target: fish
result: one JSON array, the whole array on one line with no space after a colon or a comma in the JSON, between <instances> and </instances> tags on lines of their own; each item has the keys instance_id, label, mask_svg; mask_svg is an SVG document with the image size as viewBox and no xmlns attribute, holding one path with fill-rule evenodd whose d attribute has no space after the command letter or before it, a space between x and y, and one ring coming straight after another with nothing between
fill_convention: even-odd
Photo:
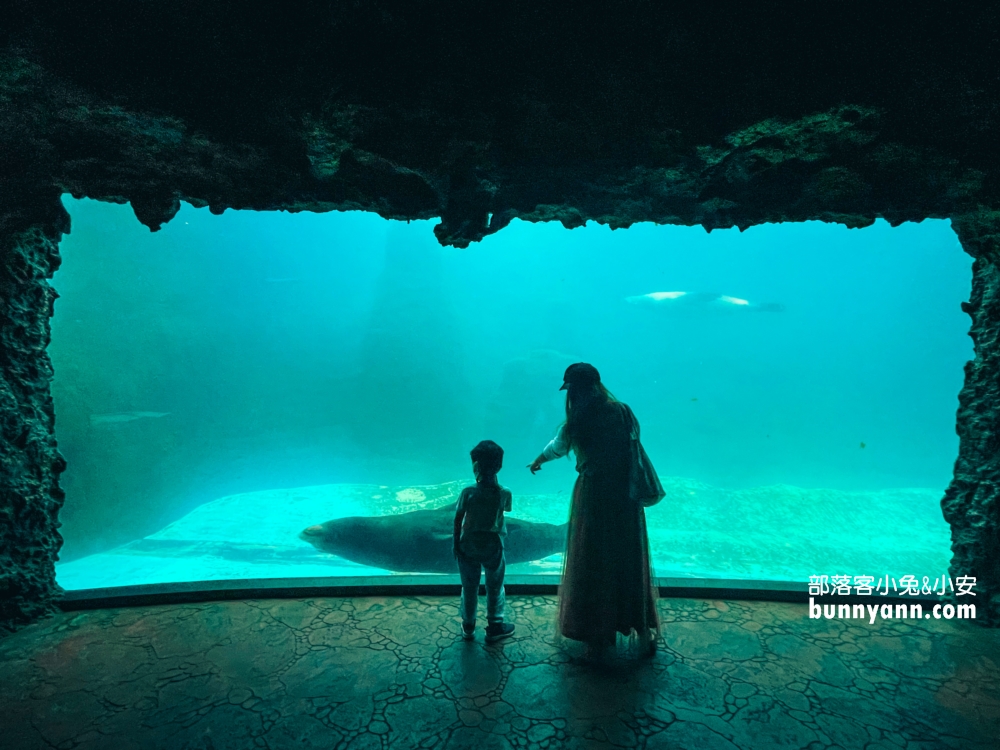
<instances>
[{"instance_id":1,"label":"fish","mask_svg":"<svg viewBox=\"0 0 1000 750\"><path fill-rule=\"evenodd\" d=\"M774 302L756 303L742 298L715 293L699 292L667 291L626 297L625 301L631 304L653 306L664 309L701 312L718 311L731 311L782 312L785 308L784 304Z\"/></svg>"},{"instance_id":2,"label":"fish","mask_svg":"<svg viewBox=\"0 0 1000 750\"><path fill-rule=\"evenodd\" d=\"M860 442L860 448L863 449L866 447L866 443L864 442Z\"/></svg>"},{"instance_id":3,"label":"fish","mask_svg":"<svg viewBox=\"0 0 1000 750\"><path fill-rule=\"evenodd\" d=\"M99 425L129 422L141 419L154 418L160 418L169 415L170 413L132 411L128 412L105 414L93 414L89 416L91 425Z\"/></svg>"},{"instance_id":4,"label":"fish","mask_svg":"<svg viewBox=\"0 0 1000 750\"><path fill-rule=\"evenodd\" d=\"M453 521L456 513L453 504L438 508L384 516L358 516L336 519L304 529L298 537L322 551L362 564L391 571L421 573L456 573L458 569L453 554ZM506 565L538 560L564 551L568 528L568 524L537 523L506 516L507 535L504 543Z\"/></svg>"}]
</instances>

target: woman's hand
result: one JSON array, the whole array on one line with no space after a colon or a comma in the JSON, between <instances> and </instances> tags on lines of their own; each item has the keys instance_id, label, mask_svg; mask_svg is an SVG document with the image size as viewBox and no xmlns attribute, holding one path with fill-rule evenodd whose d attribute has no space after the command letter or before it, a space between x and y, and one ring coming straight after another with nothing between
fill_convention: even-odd
<instances>
[{"instance_id":1,"label":"woman's hand","mask_svg":"<svg viewBox=\"0 0 1000 750\"><path fill-rule=\"evenodd\" d=\"M535 459L532 463L527 466L533 475L537 473L541 468L543 461L540 457Z\"/></svg>"}]
</instances>

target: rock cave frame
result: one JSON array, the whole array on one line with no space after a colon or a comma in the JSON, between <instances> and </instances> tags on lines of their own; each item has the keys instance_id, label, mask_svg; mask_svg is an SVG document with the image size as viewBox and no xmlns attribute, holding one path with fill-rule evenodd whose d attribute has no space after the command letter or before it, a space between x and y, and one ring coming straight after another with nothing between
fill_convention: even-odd
<instances>
[{"instance_id":1,"label":"rock cave frame","mask_svg":"<svg viewBox=\"0 0 1000 750\"><path fill-rule=\"evenodd\" d=\"M391 219L442 219L434 232L441 243L464 248L518 219L580 226L591 220L622 228L641 221L718 228L817 219L862 228L883 217L892 224L948 217L974 267L968 302L975 356L967 365L955 424L961 447L941 508L952 530L951 576L976 576L978 623L1000 626L1000 149L996 149L1000 116L1000 7L959 3L847 2L790 7L784 2L511 2L493 5L439 0L293 0L265 5L185 0L10 0L0 11L0 630L32 621L53 609L60 596L54 565L59 549L60 474L66 466L56 447L48 343L60 238L70 229L61 194L130 204L139 220L154 232L178 212L181 200L217 213L232 209L305 211L366 210Z\"/></svg>"}]
</instances>

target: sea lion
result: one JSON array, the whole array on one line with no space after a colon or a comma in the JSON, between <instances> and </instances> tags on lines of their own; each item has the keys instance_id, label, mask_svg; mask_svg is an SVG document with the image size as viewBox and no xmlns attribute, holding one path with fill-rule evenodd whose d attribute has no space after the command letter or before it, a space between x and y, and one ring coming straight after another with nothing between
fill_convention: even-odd
<instances>
[{"instance_id":1,"label":"sea lion","mask_svg":"<svg viewBox=\"0 0 1000 750\"><path fill-rule=\"evenodd\" d=\"M756 303L737 297L706 292L691 292L673 291L671 292L654 292L647 294L627 297L625 302L641 305L650 305L665 309L696 312L725 312L734 311L781 312L786 308L780 303Z\"/></svg>"},{"instance_id":2,"label":"sea lion","mask_svg":"<svg viewBox=\"0 0 1000 750\"><path fill-rule=\"evenodd\" d=\"M399 572L447 573L458 572L453 553L452 525L455 513L453 504L441 508L377 517L344 517L306 528L298 536L321 550L361 564ZM537 560L564 551L568 525L537 523L506 517L505 559L507 564Z\"/></svg>"}]
</instances>

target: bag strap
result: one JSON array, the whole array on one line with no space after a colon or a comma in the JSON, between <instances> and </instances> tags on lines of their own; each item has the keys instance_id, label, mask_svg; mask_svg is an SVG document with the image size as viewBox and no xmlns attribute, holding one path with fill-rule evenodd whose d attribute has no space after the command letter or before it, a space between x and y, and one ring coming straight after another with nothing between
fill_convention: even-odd
<instances>
[{"instance_id":1,"label":"bag strap","mask_svg":"<svg viewBox=\"0 0 1000 750\"><path fill-rule=\"evenodd\" d=\"M623 423L627 430L631 441L639 441L639 430L638 423L630 407L623 402L619 402L620 406L620 413Z\"/></svg>"}]
</instances>

